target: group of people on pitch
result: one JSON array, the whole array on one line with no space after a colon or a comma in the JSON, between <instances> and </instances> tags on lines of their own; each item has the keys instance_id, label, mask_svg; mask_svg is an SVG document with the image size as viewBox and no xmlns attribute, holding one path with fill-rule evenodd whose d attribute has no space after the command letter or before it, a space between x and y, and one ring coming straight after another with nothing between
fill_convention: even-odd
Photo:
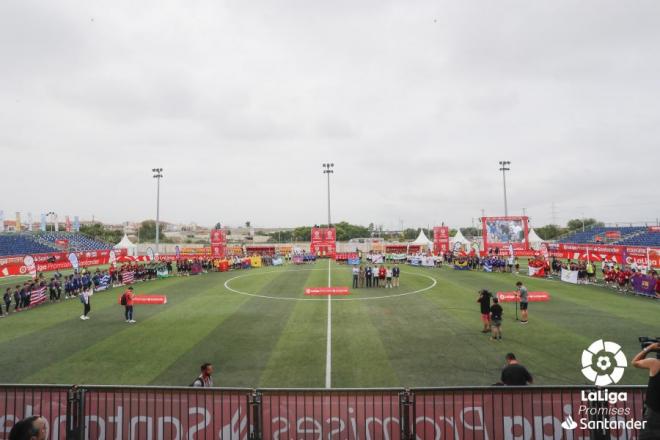
<instances>
[{"instance_id":1,"label":"group of people on pitch","mask_svg":"<svg viewBox=\"0 0 660 440\"><path fill-rule=\"evenodd\" d=\"M398 264L391 266L379 265L355 266L352 269L352 274L353 278L352 285L353 288L372 288L370 287L392 288L399 287L400 269Z\"/></svg>"},{"instance_id":2,"label":"group of people on pitch","mask_svg":"<svg viewBox=\"0 0 660 440\"><path fill-rule=\"evenodd\" d=\"M502 341L502 329L503 309L499 302L498 297L494 295L486 289L481 289L477 301L480 305L481 320L483 324L482 333L490 333L492 341ZM528 320L528 290L519 280L516 284L518 300L521 313L521 324L527 324Z\"/></svg>"}]
</instances>

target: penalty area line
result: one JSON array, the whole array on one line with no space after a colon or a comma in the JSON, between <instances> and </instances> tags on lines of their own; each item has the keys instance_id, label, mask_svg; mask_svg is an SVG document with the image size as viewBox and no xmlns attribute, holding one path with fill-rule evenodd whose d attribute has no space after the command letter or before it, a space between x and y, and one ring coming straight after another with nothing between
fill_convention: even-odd
<instances>
[{"instance_id":1,"label":"penalty area line","mask_svg":"<svg viewBox=\"0 0 660 440\"><path fill-rule=\"evenodd\" d=\"M327 330L326 353L325 383L325 388L331 388L331 376L332 354L332 346L331 342L332 336L332 306L331 295L328 295L327 322ZM328 287L331 287L331 259L328 259Z\"/></svg>"}]
</instances>

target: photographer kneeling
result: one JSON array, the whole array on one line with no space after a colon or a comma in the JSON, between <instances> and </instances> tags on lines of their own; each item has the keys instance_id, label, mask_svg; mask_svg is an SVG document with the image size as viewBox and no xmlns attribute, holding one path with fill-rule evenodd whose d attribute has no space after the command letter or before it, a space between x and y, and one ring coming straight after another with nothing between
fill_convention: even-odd
<instances>
[{"instance_id":1,"label":"photographer kneeling","mask_svg":"<svg viewBox=\"0 0 660 440\"><path fill-rule=\"evenodd\" d=\"M660 439L660 359L646 358L649 353L655 351L660 357L660 343L656 342L644 347L642 351L633 358L632 363L633 367L649 370L649 379L645 402L644 422L646 421L645 427L640 434L639 440L643 440Z\"/></svg>"}]
</instances>

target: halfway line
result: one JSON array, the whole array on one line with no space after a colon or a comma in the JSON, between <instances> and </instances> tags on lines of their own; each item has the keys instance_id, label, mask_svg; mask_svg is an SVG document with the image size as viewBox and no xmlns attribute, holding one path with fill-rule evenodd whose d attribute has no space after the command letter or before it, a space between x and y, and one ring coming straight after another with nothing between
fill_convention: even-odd
<instances>
[{"instance_id":1,"label":"halfway line","mask_svg":"<svg viewBox=\"0 0 660 440\"><path fill-rule=\"evenodd\" d=\"M328 295L328 303L327 326L327 332L326 355L325 388L331 388L331 375L332 353L331 339L332 337L332 327L331 322L332 316L331 295ZM331 287L331 259L328 259L328 287Z\"/></svg>"}]
</instances>

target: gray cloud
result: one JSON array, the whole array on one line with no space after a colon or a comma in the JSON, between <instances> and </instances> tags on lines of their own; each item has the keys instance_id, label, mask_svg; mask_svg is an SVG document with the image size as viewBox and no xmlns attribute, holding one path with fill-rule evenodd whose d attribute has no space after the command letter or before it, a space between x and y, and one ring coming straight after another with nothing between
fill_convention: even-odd
<instances>
[{"instance_id":1,"label":"gray cloud","mask_svg":"<svg viewBox=\"0 0 660 440\"><path fill-rule=\"evenodd\" d=\"M502 192L497 160L512 160L512 171L508 178L510 213L521 213L524 207L537 225L551 221L551 202L556 202L559 220L585 215L609 221L655 220L657 216L657 175L660 103L657 17L660 9L656 2L572 1L547 2L331 2L309 1L259 2L115 2L107 4L74 1L48 2L8 0L0 5L0 135L2 206L6 213L52 210L115 222L153 217L155 189L149 170L154 166L164 167L162 218L172 221L222 222L237 224L249 219L256 225L293 225L325 221L325 184L319 165L326 160L337 163L333 181L333 217L361 223L424 225L440 221L465 226L482 213L502 215Z\"/></svg>"}]
</instances>

